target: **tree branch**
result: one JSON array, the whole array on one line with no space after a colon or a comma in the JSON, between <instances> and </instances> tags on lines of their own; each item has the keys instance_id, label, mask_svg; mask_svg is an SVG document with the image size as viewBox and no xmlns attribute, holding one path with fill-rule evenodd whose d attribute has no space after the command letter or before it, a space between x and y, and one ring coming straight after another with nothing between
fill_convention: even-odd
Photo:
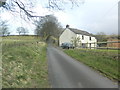
<instances>
[{"instance_id":1,"label":"tree branch","mask_svg":"<svg viewBox=\"0 0 120 90\"><path fill-rule=\"evenodd\" d=\"M36 17L34 18L42 18L42 16L37 15L33 15L34 12L30 10L29 10L25 8L30 8L28 7L32 5L29 3L30 1L28 3L28 4L23 3L21 0L12 0L8 1L11 2L7 4L7 2L3 7L7 9L7 10L11 10L10 11L19 13L21 13L16 10L16 4L18 8L19 7L24 13L27 17L28 19ZM79 2L80 3L79 1L83 1L84 0L48 0L47 4L48 2L48 8L47 6L48 9L57 10L64 10L64 6L69 3L71 2L72 8L74 7L72 6L79 6ZM33 2L32 0L31 2Z\"/></svg>"}]
</instances>

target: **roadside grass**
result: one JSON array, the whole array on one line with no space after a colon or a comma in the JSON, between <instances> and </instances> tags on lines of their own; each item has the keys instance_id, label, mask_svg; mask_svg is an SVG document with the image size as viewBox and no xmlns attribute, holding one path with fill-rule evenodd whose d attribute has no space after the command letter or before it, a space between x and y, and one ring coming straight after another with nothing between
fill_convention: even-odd
<instances>
[{"instance_id":1,"label":"roadside grass","mask_svg":"<svg viewBox=\"0 0 120 90\"><path fill-rule=\"evenodd\" d=\"M92 50L88 49L75 49L73 50L64 50L64 52L68 54L70 56L81 62L82 62L87 65L93 68L101 73L107 77L111 79L116 81L120 81L120 75L118 71L118 50L104 50L90 49Z\"/></svg>"},{"instance_id":2,"label":"roadside grass","mask_svg":"<svg viewBox=\"0 0 120 90\"><path fill-rule=\"evenodd\" d=\"M11 37L11 39L9 42L9 37L5 39L7 40L5 42L3 38L2 59L2 87L5 88L49 88L50 86L48 80L48 69L47 65L46 50L46 46L47 46L44 42L40 42L39 39L37 39L26 36L24 39L19 39L17 36L18 40L16 43L14 43L15 37ZM22 41L19 41L20 40Z\"/></svg>"}]
</instances>

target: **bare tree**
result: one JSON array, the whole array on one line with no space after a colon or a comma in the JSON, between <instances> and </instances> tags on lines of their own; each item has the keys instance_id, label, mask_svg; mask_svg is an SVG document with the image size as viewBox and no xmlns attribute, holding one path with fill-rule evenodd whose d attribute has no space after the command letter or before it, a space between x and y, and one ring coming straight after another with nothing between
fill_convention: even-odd
<instances>
[{"instance_id":1,"label":"bare tree","mask_svg":"<svg viewBox=\"0 0 120 90\"><path fill-rule=\"evenodd\" d=\"M26 29L23 29L22 33L25 35L30 32L27 30L29 29L24 28Z\"/></svg>"},{"instance_id":2,"label":"bare tree","mask_svg":"<svg viewBox=\"0 0 120 90\"><path fill-rule=\"evenodd\" d=\"M72 41L71 39L72 44L76 47L81 47L81 39L78 37L72 37Z\"/></svg>"},{"instance_id":3,"label":"bare tree","mask_svg":"<svg viewBox=\"0 0 120 90\"><path fill-rule=\"evenodd\" d=\"M8 29L7 21L0 21L0 36L4 36L8 34L9 30Z\"/></svg>"},{"instance_id":4,"label":"bare tree","mask_svg":"<svg viewBox=\"0 0 120 90\"><path fill-rule=\"evenodd\" d=\"M61 27L59 23L58 22L58 21L55 16L50 15L46 15L48 16L44 16L46 17L39 22L36 23L38 23L36 27L36 34L43 38L44 40L48 40L50 37L51 36L55 37L56 38L60 37L59 36Z\"/></svg>"},{"instance_id":5,"label":"bare tree","mask_svg":"<svg viewBox=\"0 0 120 90\"><path fill-rule=\"evenodd\" d=\"M15 30L17 30L17 34L18 32L20 36L21 32L21 27L19 27Z\"/></svg>"},{"instance_id":6,"label":"bare tree","mask_svg":"<svg viewBox=\"0 0 120 90\"><path fill-rule=\"evenodd\" d=\"M107 35L103 32L99 32L94 36L96 37L98 42L106 42L107 40ZM106 43L99 43L98 46L103 47L104 47L108 44Z\"/></svg>"},{"instance_id":7,"label":"bare tree","mask_svg":"<svg viewBox=\"0 0 120 90\"><path fill-rule=\"evenodd\" d=\"M103 32L98 32L95 36L99 42L107 41L107 37L105 33Z\"/></svg>"},{"instance_id":8,"label":"bare tree","mask_svg":"<svg viewBox=\"0 0 120 90\"><path fill-rule=\"evenodd\" d=\"M23 27L18 27L17 29L17 33L19 33L19 35L23 34L24 35L29 32Z\"/></svg>"}]
</instances>

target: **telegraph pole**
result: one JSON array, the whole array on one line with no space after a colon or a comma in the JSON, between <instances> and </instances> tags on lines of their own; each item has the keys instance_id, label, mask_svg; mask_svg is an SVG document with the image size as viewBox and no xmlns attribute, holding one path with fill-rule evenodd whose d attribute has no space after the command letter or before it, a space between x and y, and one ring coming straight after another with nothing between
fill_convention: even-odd
<instances>
[{"instance_id":1,"label":"telegraph pole","mask_svg":"<svg viewBox=\"0 0 120 90\"><path fill-rule=\"evenodd\" d=\"M120 0L118 3L118 33L120 36Z\"/></svg>"}]
</instances>

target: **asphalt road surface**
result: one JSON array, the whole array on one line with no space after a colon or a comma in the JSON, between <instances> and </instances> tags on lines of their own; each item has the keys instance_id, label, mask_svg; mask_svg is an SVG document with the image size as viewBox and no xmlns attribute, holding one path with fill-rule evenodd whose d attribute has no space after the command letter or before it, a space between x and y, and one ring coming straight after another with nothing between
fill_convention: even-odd
<instances>
[{"instance_id":1,"label":"asphalt road surface","mask_svg":"<svg viewBox=\"0 0 120 90\"><path fill-rule=\"evenodd\" d=\"M51 84L53 88L116 88L119 86L107 78L105 77L104 77L92 69L85 65L81 63L70 57L60 50L55 48L51 46L50 45L47 49L48 66L49 72L49 77Z\"/></svg>"}]
</instances>

